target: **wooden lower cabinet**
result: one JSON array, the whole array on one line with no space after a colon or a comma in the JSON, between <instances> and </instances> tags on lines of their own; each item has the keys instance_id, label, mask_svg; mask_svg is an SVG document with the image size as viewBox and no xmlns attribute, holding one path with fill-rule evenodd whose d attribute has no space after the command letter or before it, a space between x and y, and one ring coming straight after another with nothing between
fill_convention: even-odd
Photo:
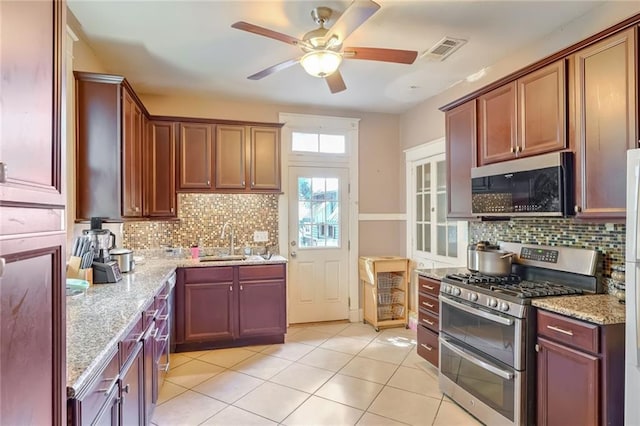
<instances>
[{"instance_id":1,"label":"wooden lower cabinet","mask_svg":"<svg viewBox=\"0 0 640 426\"><path fill-rule=\"evenodd\" d=\"M418 313L418 325L417 338L418 344L417 351L419 355L436 367L439 367L439 300L438 300L441 282L423 276L419 276L418 281L418 302L419 306Z\"/></svg>"},{"instance_id":2,"label":"wooden lower cabinet","mask_svg":"<svg viewBox=\"0 0 640 426\"><path fill-rule=\"evenodd\" d=\"M592 425L622 425L624 416L624 324L596 325L538 309L537 316L537 426Z\"/></svg>"},{"instance_id":3,"label":"wooden lower cabinet","mask_svg":"<svg viewBox=\"0 0 640 426\"><path fill-rule=\"evenodd\" d=\"M131 357L120 373L121 378L120 391L120 399L121 425L139 425L144 424L145 413L144 398L144 362L143 343L139 340Z\"/></svg>"},{"instance_id":4,"label":"wooden lower cabinet","mask_svg":"<svg viewBox=\"0 0 640 426\"><path fill-rule=\"evenodd\" d=\"M176 288L176 352L219 347L239 346L252 343L283 343L286 330L286 305L285 264L259 265L186 268L179 270Z\"/></svg>"}]
</instances>

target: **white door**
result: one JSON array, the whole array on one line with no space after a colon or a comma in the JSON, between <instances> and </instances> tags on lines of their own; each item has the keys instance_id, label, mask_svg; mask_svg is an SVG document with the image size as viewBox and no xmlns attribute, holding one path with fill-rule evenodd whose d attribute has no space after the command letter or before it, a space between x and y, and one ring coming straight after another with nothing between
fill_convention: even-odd
<instances>
[{"instance_id":1,"label":"white door","mask_svg":"<svg viewBox=\"0 0 640 426\"><path fill-rule=\"evenodd\" d=\"M289 167L289 323L298 323L349 319L348 281L348 168Z\"/></svg>"}]
</instances>

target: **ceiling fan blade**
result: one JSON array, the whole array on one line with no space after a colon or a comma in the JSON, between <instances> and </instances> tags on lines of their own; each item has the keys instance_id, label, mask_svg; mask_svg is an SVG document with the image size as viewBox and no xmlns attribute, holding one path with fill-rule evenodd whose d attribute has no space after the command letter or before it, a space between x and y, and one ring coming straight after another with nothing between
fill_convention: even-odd
<instances>
[{"instance_id":1,"label":"ceiling fan blade","mask_svg":"<svg viewBox=\"0 0 640 426\"><path fill-rule=\"evenodd\" d=\"M339 42L341 43L352 33L375 13L380 7L380 5L371 0L354 0L347 8L330 29L324 37L324 41L328 42L333 36L337 37Z\"/></svg>"},{"instance_id":2,"label":"ceiling fan blade","mask_svg":"<svg viewBox=\"0 0 640 426\"><path fill-rule=\"evenodd\" d=\"M275 31L262 27L242 21L238 21L231 25L231 27L273 39L297 46L308 46L308 44L304 41L294 37Z\"/></svg>"},{"instance_id":3,"label":"ceiling fan blade","mask_svg":"<svg viewBox=\"0 0 640 426\"><path fill-rule=\"evenodd\" d=\"M296 59L291 59L272 66L265 69L246 78L253 80L258 80L268 76L276 72L283 70L292 66L298 63L301 58L294 58Z\"/></svg>"},{"instance_id":4,"label":"ceiling fan blade","mask_svg":"<svg viewBox=\"0 0 640 426\"><path fill-rule=\"evenodd\" d=\"M393 49L358 47L346 47L343 52L343 57L347 59L358 59L380 61L407 64L412 64L417 57L418 52L414 51Z\"/></svg>"},{"instance_id":5,"label":"ceiling fan blade","mask_svg":"<svg viewBox=\"0 0 640 426\"><path fill-rule=\"evenodd\" d=\"M325 78L331 92L333 94L346 90L346 86L340 72L338 70L333 73Z\"/></svg>"}]
</instances>

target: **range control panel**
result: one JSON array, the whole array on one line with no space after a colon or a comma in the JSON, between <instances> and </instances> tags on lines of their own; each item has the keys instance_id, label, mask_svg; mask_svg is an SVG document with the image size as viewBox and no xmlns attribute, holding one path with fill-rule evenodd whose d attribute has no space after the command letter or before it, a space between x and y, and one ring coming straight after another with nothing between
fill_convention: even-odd
<instances>
[{"instance_id":1,"label":"range control panel","mask_svg":"<svg viewBox=\"0 0 640 426\"><path fill-rule=\"evenodd\" d=\"M538 261L542 262L553 263L558 263L558 250L545 249L539 248L526 247L522 247L520 254L520 258L525 259Z\"/></svg>"}]
</instances>

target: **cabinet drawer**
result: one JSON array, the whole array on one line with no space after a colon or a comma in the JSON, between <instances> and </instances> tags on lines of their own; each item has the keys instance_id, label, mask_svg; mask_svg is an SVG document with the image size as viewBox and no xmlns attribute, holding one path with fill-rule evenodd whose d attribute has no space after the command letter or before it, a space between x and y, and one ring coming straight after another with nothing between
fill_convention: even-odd
<instances>
[{"instance_id":1,"label":"cabinet drawer","mask_svg":"<svg viewBox=\"0 0 640 426\"><path fill-rule=\"evenodd\" d=\"M432 313L424 309L419 309L419 324L426 327L435 332L439 332L439 316Z\"/></svg>"},{"instance_id":2,"label":"cabinet drawer","mask_svg":"<svg viewBox=\"0 0 640 426\"><path fill-rule=\"evenodd\" d=\"M190 283L207 283L218 282L233 281L233 267L224 267L197 267L185 269L184 274L185 282Z\"/></svg>"},{"instance_id":3,"label":"cabinet drawer","mask_svg":"<svg viewBox=\"0 0 640 426\"><path fill-rule=\"evenodd\" d=\"M438 315L440 310L438 298L429 295L425 295L419 292L419 308L427 310L434 314Z\"/></svg>"},{"instance_id":4,"label":"cabinet drawer","mask_svg":"<svg viewBox=\"0 0 640 426\"><path fill-rule=\"evenodd\" d=\"M88 387L86 392L81 392L85 395L79 397L80 402L81 424L86 425L92 424L95 418L101 410L104 405L109 402L109 396L115 388L117 392L119 373L118 351L114 350L112 355L105 367L96 378Z\"/></svg>"},{"instance_id":5,"label":"cabinet drawer","mask_svg":"<svg viewBox=\"0 0 640 426\"><path fill-rule=\"evenodd\" d=\"M418 291L422 293L428 294L436 297L439 295L441 282L433 280L420 276L419 275L418 286Z\"/></svg>"},{"instance_id":6,"label":"cabinet drawer","mask_svg":"<svg viewBox=\"0 0 640 426\"><path fill-rule=\"evenodd\" d=\"M438 334L422 326L418 326L417 335L418 344L417 349L418 355L425 359L438 368L439 362L439 349Z\"/></svg>"},{"instance_id":7,"label":"cabinet drawer","mask_svg":"<svg viewBox=\"0 0 640 426\"><path fill-rule=\"evenodd\" d=\"M169 327L168 323L164 322L157 322L157 333L155 338L154 347L154 360L158 361L160 358L166 347L169 342Z\"/></svg>"},{"instance_id":8,"label":"cabinet drawer","mask_svg":"<svg viewBox=\"0 0 640 426\"><path fill-rule=\"evenodd\" d=\"M591 324L542 310L538 310L537 317L537 332L538 336L544 336L567 345L593 353L599 353L599 328L596 324Z\"/></svg>"},{"instance_id":9,"label":"cabinet drawer","mask_svg":"<svg viewBox=\"0 0 640 426\"><path fill-rule=\"evenodd\" d=\"M135 348L137 343L139 342L143 334L143 318L141 315L139 319L124 339L119 342L119 346L120 368L122 368L131 355Z\"/></svg>"},{"instance_id":10,"label":"cabinet drawer","mask_svg":"<svg viewBox=\"0 0 640 426\"><path fill-rule=\"evenodd\" d=\"M239 266L239 280L272 279L285 278L285 264L275 264L273 265L243 266Z\"/></svg>"}]
</instances>

